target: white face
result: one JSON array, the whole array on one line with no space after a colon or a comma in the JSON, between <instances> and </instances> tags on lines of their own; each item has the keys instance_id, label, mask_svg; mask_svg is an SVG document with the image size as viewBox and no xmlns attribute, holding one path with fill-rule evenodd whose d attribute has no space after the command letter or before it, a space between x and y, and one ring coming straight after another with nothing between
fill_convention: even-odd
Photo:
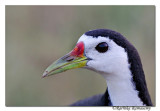
<instances>
[{"instance_id":1,"label":"white face","mask_svg":"<svg viewBox=\"0 0 160 111\"><path fill-rule=\"evenodd\" d=\"M135 90L135 87L132 81L132 75L130 71L130 64L128 63L128 59L127 52L125 52L124 48L123 48L115 43L113 40L109 39L109 37L104 37L98 36L100 37L94 37L83 35L82 35L78 41L78 42L82 41L83 42L85 46L85 51L84 49L85 56L92 59L87 62L87 64L86 68L99 72L105 78L107 82L108 92L113 105L118 106L143 106L143 104L139 97L138 96L138 92L139 91ZM106 43L108 46L108 50L106 50L102 53L97 50L97 45L101 43ZM129 99L123 99L125 98L131 98Z\"/></svg>"},{"instance_id":2,"label":"white face","mask_svg":"<svg viewBox=\"0 0 160 111\"><path fill-rule=\"evenodd\" d=\"M82 35L78 41L78 42L82 41L84 43L85 47L85 52L84 52L87 57L92 59L87 62L87 64L86 68L103 73L108 74L118 74L118 71L121 71L123 74L123 70L121 69L125 69L129 67L127 54L123 48L117 45L114 41L109 39L109 37L94 37L94 38L90 36ZM104 42L108 44L108 49L107 51L102 53L97 50L96 49L95 47L100 43L101 43Z\"/></svg>"}]
</instances>

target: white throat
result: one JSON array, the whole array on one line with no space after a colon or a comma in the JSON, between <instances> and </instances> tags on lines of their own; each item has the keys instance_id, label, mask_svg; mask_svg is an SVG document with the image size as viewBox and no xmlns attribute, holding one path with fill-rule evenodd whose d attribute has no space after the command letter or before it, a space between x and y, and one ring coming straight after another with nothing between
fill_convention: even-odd
<instances>
[{"instance_id":1,"label":"white throat","mask_svg":"<svg viewBox=\"0 0 160 111\"><path fill-rule=\"evenodd\" d=\"M121 78L120 76L118 77L113 77L114 75L110 74L112 75L102 74L103 76L106 80L108 88L108 92L110 97L111 102L113 106L144 106L142 101L141 100L138 96L138 92L135 88L135 87L132 82L132 77L130 72L129 70L124 74L129 75L128 78ZM120 71L119 73L121 73Z\"/></svg>"}]
</instances>

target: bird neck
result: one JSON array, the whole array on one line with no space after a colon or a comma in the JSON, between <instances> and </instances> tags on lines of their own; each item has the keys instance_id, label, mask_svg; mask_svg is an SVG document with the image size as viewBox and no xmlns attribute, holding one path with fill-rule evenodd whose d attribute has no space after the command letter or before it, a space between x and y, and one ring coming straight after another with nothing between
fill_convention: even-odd
<instances>
[{"instance_id":1,"label":"bird neck","mask_svg":"<svg viewBox=\"0 0 160 111\"><path fill-rule=\"evenodd\" d=\"M121 72L116 72L119 73L124 73L122 74L102 74L106 80L107 82L108 90L108 94L111 102L113 106L142 106L144 105L143 101L139 98L138 93L139 93L136 89L133 81L132 80L132 76L130 71L128 68L128 70ZM123 76L118 76L120 75L125 75Z\"/></svg>"}]
</instances>

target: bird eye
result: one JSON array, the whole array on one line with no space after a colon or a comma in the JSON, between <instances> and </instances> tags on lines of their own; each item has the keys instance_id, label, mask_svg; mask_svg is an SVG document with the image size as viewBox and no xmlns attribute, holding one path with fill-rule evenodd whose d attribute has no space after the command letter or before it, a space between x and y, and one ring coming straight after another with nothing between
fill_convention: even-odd
<instances>
[{"instance_id":1,"label":"bird eye","mask_svg":"<svg viewBox=\"0 0 160 111\"><path fill-rule=\"evenodd\" d=\"M103 53L107 51L108 49L108 44L105 42L101 42L103 43L99 43L95 48L98 52Z\"/></svg>"}]
</instances>

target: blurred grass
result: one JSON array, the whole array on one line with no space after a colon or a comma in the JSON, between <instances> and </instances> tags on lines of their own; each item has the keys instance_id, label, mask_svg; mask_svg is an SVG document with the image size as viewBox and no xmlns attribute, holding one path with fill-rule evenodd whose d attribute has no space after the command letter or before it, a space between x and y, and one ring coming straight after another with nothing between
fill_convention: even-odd
<instances>
[{"instance_id":1,"label":"blurred grass","mask_svg":"<svg viewBox=\"0 0 160 111\"><path fill-rule=\"evenodd\" d=\"M41 78L42 74L46 67L52 63L53 61L67 53L72 49L81 35L85 32L92 29L106 28L118 31L126 37L137 49L141 57L146 77L147 83L153 104L155 104L155 6L6 6L6 106L61 106L68 105L76 101L105 91L106 87L106 82L102 77L94 72L83 69L78 69L69 71L43 79Z\"/></svg>"}]
</instances>

